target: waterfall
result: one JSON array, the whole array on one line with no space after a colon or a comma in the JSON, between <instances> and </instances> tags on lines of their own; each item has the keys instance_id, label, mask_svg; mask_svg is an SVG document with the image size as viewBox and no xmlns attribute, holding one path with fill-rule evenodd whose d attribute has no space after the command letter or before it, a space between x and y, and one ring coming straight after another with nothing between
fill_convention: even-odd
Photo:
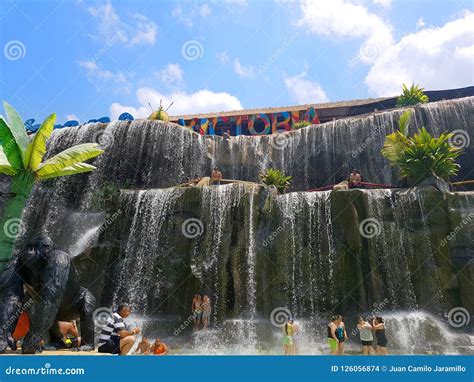
<instances>
[{"instance_id":1,"label":"waterfall","mask_svg":"<svg viewBox=\"0 0 474 382\"><path fill-rule=\"evenodd\" d=\"M117 304L123 301L129 302L134 310L142 313L147 312L149 301L160 297L161 287L166 284L166 271L159 263L173 254L169 252L169 247L164 234L164 227L173 211L174 204L182 194L182 190L176 189L161 189L157 190L137 191L126 191L122 193L120 203L125 209L130 208L134 209L134 214L128 237L123 246L123 258L119 270L119 279L112 303ZM154 305L152 309L158 309Z\"/></svg>"},{"instance_id":2,"label":"waterfall","mask_svg":"<svg viewBox=\"0 0 474 382\"><path fill-rule=\"evenodd\" d=\"M332 288L333 283L334 251L332 243L333 237L331 211L331 192L301 193L291 193L278 197L277 203L281 216L280 220L287 231L282 239L289 242L276 244L284 245L287 252L286 269L290 275L286 287L290 309L295 316L305 316L314 317L319 313L327 310L333 301Z\"/></svg>"},{"instance_id":3,"label":"waterfall","mask_svg":"<svg viewBox=\"0 0 474 382\"><path fill-rule=\"evenodd\" d=\"M260 172L272 166L293 176L292 190L306 190L345 179L349 170L357 166L368 181L394 184L398 179L379 152L386 134L393 132L402 109L334 121L275 136L242 136L225 139L215 136L200 136L178 125L146 120L89 125L55 130L48 144L48 157L75 144L96 141L104 147L105 153L92 162L98 169L92 173L52 180L36 185L23 216L29 237L47 231L59 247L73 254L82 282L91 289L102 306L111 306L123 301L131 304L141 323L156 320L161 331L165 323L168 335L189 318L192 295L198 292L209 294L212 302L211 329L185 338L180 345L191 353L278 353L281 349L281 331L269 323L268 315L276 307L286 307L303 326L302 353L312 354L326 352L324 330L328 315L338 313L352 315L372 311L384 313L395 352L438 352L444 340L450 352L456 352L456 339L440 318L453 306L469 306L472 287L467 281L472 277L472 210L474 193L439 193L432 189L398 190L353 190L314 192L298 191L276 196L262 186L237 184L218 186L179 188L172 187L195 175L208 175L214 165L220 166L223 176L258 182ZM474 136L470 121L474 97L415 106L411 131L423 125L436 135L445 130L463 129ZM415 337L415 332L439 334L441 340L425 348ZM362 236L360 226L368 218L375 226L375 235ZM122 212L113 224L107 224L106 213ZM106 203L98 206L94 201L105 192ZM463 160L471 164L472 142ZM115 194L106 190L106 182L112 182ZM184 337L191 332L192 323L183 329ZM463 166L464 177L473 166ZM359 345L354 343L351 351L358 351Z\"/></svg>"}]
</instances>

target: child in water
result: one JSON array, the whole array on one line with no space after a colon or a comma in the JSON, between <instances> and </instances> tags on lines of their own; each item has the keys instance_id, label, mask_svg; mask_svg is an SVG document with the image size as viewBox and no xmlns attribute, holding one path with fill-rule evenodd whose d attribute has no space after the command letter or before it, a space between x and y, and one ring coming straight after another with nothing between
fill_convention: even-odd
<instances>
[{"instance_id":1,"label":"child in water","mask_svg":"<svg viewBox=\"0 0 474 382\"><path fill-rule=\"evenodd\" d=\"M284 327L284 336L283 340L284 352L285 355L289 355L293 354L294 348L293 336L294 334L294 321L290 317Z\"/></svg>"}]
</instances>

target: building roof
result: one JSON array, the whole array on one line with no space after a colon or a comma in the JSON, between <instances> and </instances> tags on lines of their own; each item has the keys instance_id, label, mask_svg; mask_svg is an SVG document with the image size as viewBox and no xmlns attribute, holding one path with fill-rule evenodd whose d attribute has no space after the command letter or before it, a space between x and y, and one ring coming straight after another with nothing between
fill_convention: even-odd
<instances>
[{"instance_id":1,"label":"building roof","mask_svg":"<svg viewBox=\"0 0 474 382\"><path fill-rule=\"evenodd\" d=\"M269 113L278 113L278 112L306 110L313 106L317 110L341 107L350 107L380 102L394 97L384 97L382 98L374 98L355 100L324 103L307 104L281 107L259 108L238 110L206 113L170 116L170 121L177 121L178 119L182 119L186 120L194 118L204 118L211 119L217 117L225 117L245 115L250 115L262 113L266 114Z\"/></svg>"}]
</instances>

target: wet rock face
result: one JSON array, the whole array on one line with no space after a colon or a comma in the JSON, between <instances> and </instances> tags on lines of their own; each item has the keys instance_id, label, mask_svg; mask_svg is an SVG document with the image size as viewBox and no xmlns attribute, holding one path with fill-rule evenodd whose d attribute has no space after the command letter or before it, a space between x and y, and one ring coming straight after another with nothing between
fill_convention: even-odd
<instances>
[{"instance_id":1,"label":"wet rock face","mask_svg":"<svg viewBox=\"0 0 474 382\"><path fill-rule=\"evenodd\" d=\"M376 311L422 309L437 313L447 312L453 306L470 306L474 290L466 278L472 270L472 221L467 222L474 206L474 193L443 194L435 190L420 189L409 192L382 190L356 190L310 193L292 193L275 197L260 186L229 185L217 187L122 192L116 208L123 213L104 233L102 241L105 246L77 258L76 263L89 284L91 274L100 274L100 269L111 269L108 275L97 278L89 288L96 291L103 306L128 300L139 312L151 314L158 312L189 314L191 296L198 291L209 294L214 302L215 318L266 316L276 307L286 307L299 317L314 317L335 311L349 313ZM461 221L465 222L462 229L457 229ZM98 266L93 259L101 259Z\"/></svg>"}]
</instances>

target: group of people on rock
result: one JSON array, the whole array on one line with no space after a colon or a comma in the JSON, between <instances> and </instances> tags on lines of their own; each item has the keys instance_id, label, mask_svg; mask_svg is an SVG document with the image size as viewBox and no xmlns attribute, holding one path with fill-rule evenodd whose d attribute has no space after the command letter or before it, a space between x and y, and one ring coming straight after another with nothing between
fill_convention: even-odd
<instances>
[{"instance_id":1,"label":"group of people on rock","mask_svg":"<svg viewBox=\"0 0 474 382\"><path fill-rule=\"evenodd\" d=\"M217 186L221 185L222 175L222 174L218 167L214 167L211 173L210 177L204 177L197 175L199 174L194 175L194 178L192 179L187 178L185 184L184 182L184 186L191 187L200 186L217 185Z\"/></svg>"},{"instance_id":2,"label":"group of people on rock","mask_svg":"<svg viewBox=\"0 0 474 382\"><path fill-rule=\"evenodd\" d=\"M385 331L385 324L383 318L379 316L373 317L368 317L366 321L362 316L358 318L357 327L362 347L362 355L369 355L374 354L383 355L387 355L387 346L388 342ZM331 319L327 327L327 336L330 349L330 354L337 355L344 355L344 343L349 338L341 315L334 315ZM374 350L374 336L376 345L376 350Z\"/></svg>"},{"instance_id":3,"label":"group of people on rock","mask_svg":"<svg viewBox=\"0 0 474 382\"><path fill-rule=\"evenodd\" d=\"M196 293L193 298L192 305L192 312L194 324L194 330L206 329L209 326L212 307L211 306L211 301L208 295Z\"/></svg>"}]
</instances>

